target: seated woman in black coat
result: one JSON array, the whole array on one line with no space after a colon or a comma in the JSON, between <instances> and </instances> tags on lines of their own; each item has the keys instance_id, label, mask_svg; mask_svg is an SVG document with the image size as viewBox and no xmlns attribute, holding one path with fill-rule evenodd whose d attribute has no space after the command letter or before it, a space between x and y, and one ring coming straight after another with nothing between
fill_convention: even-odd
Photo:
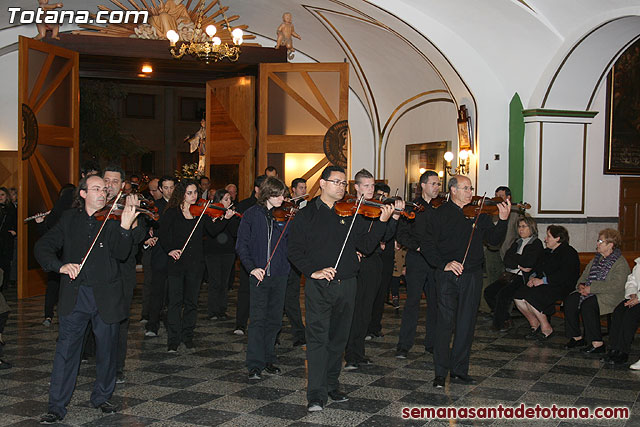
<instances>
[{"instance_id":1,"label":"seated woman in black coat","mask_svg":"<svg viewBox=\"0 0 640 427\"><path fill-rule=\"evenodd\" d=\"M529 274L536 265L544 250L542 243L537 237L538 233L537 224L533 218L523 216L518 219L517 228L519 237L506 252L504 258L505 272L493 283L486 288L484 292L485 299L493 312L493 326L495 330L504 331L511 327L510 310L514 295L518 288L524 286L529 278Z\"/></svg>"},{"instance_id":2,"label":"seated woman in black coat","mask_svg":"<svg viewBox=\"0 0 640 427\"><path fill-rule=\"evenodd\" d=\"M516 306L528 320L532 331L524 337L528 339L539 339L546 340L552 335L553 329L545 313L554 306L555 301L565 298L569 293L575 289L575 285L580 273L580 266L578 254L574 248L569 245L569 236L567 231L563 226L551 225L547 228L546 236L544 240L547 248L536 267L525 287L519 288L514 296Z\"/></svg>"}]
</instances>

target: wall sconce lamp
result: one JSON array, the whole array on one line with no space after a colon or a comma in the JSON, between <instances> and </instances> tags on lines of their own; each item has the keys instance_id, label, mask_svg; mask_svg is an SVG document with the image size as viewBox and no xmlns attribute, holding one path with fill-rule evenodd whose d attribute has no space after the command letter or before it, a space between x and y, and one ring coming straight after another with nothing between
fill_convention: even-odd
<instances>
[{"instance_id":1,"label":"wall sconce lamp","mask_svg":"<svg viewBox=\"0 0 640 427\"><path fill-rule=\"evenodd\" d=\"M452 169L451 162L454 157L453 153L449 151L444 154L444 158L447 164L445 167L446 172L451 176L460 174L461 175L465 175L469 173L469 164L470 150L460 150L458 154L458 166Z\"/></svg>"}]
</instances>

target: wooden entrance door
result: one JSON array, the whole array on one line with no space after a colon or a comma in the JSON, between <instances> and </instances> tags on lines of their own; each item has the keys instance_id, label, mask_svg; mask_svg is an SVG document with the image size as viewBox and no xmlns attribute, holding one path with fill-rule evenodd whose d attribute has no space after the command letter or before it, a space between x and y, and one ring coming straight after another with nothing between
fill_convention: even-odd
<instances>
[{"instance_id":1,"label":"wooden entrance door","mask_svg":"<svg viewBox=\"0 0 640 427\"><path fill-rule=\"evenodd\" d=\"M18 174L19 178L18 231L18 298L25 298L44 293L47 278L33 256L33 246L39 235L33 221L26 224L21 220L32 214L49 210L57 198L62 185L69 183L77 184L79 156L79 54L75 52L29 38L19 37L19 124L19 154Z\"/></svg>"},{"instance_id":2,"label":"wooden entrance door","mask_svg":"<svg viewBox=\"0 0 640 427\"><path fill-rule=\"evenodd\" d=\"M619 222L618 229L622 236L622 251L640 251L640 178L622 177L620 181L619 214Z\"/></svg>"},{"instance_id":3,"label":"wooden entrance door","mask_svg":"<svg viewBox=\"0 0 640 427\"><path fill-rule=\"evenodd\" d=\"M240 77L208 81L206 85L206 119L207 125L206 152L206 162L205 171L212 179L212 188L219 188L232 182L217 183L218 176L238 176L238 200L248 197L253 189L253 183L255 175L255 80L253 76Z\"/></svg>"},{"instance_id":4,"label":"wooden entrance door","mask_svg":"<svg viewBox=\"0 0 640 427\"><path fill-rule=\"evenodd\" d=\"M268 166L267 159L270 154L305 153L317 159L300 176L308 180L307 186L310 196L314 196L319 190L319 173L330 161L324 154L324 141L326 132L335 125L348 120L349 72L347 63L271 63L260 64L259 79L258 161L258 174ZM280 176L288 183L297 176L287 176L286 171L280 171ZM347 176L350 177L350 159L347 153Z\"/></svg>"}]
</instances>

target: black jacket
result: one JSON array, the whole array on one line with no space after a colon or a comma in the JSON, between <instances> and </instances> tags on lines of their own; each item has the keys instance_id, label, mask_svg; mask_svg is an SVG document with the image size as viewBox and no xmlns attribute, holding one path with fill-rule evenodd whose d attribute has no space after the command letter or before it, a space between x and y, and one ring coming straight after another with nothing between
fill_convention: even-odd
<instances>
[{"instance_id":1,"label":"black jacket","mask_svg":"<svg viewBox=\"0 0 640 427\"><path fill-rule=\"evenodd\" d=\"M67 315L71 313L76 304L79 285L92 287L100 316L107 323L117 323L126 317L123 301L123 286L118 263L126 260L132 248L132 230L124 230L116 220L108 220L103 230L78 277L72 282L67 274L60 274L59 315ZM63 265L69 263L81 263L101 225L94 217L88 216L84 208L66 210L58 222L43 236L35 243L34 254L44 271L58 272ZM62 258L56 255L62 249Z\"/></svg>"},{"instance_id":2,"label":"black jacket","mask_svg":"<svg viewBox=\"0 0 640 427\"><path fill-rule=\"evenodd\" d=\"M540 258L535 270L537 278L547 277L547 286L563 291L566 295L575 289L577 281L580 276L580 266L579 257L577 251L567 243L561 243L555 250L545 249L543 256Z\"/></svg>"}]
</instances>

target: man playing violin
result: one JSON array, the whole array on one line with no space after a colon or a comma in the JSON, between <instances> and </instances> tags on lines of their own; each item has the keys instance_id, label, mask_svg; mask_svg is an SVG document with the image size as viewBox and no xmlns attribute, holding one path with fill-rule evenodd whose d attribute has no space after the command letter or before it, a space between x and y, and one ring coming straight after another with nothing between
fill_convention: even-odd
<instances>
[{"instance_id":1,"label":"man playing violin","mask_svg":"<svg viewBox=\"0 0 640 427\"><path fill-rule=\"evenodd\" d=\"M412 221L402 220L399 225L396 239L398 243L408 249L406 257L406 274L407 296L403 312L399 337L397 348L396 357L402 359L406 358L414 343L419 313L420 302L423 292L426 297L427 306L426 313L426 328L424 345L426 352L433 353L437 320L437 302L436 287L433 275L433 268L429 265L420 248L421 242L425 235L428 221L435 209L430 202L438 196L441 185L438 173L432 170L427 170L420 177L421 196L417 197L412 203L425 207L424 211L416 213L416 218Z\"/></svg>"},{"instance_id":2,"label":"man playing violin","mask_svg":"<svg viewBox=\"0 0 640 427\"><path fill-rule=\"evenodd\" d=\"M372 362L365 357L365 339L371 316L375 299L381 283L382 267L381 250L379 244L374 250L367 252L359 251L360 265L357 281L356 303L348 341L345 352L345 370L356 370L361 365L368 365ZM373 198L375 186L375 181L372 174L365 168L355 174L355 185L356 195L358 199L363 196L367 199ZM394 212L392 219L385 224L386 228L384 236L380 241L389 241L395 234L399 212ZM369 230L378 219L362 218L365 222L369 223ZM397 206L401 211L404 207L404 202L396 201Z\"/></svg>"},{"instance_id":3,"label":"man playing violin","mask_svg":"<svg viewBox=\"0 0 640 427\"><path fill-rule=\"evenodd\" d=\"M306 330L308 370L307 407L310 412L322 410L328 398L336 402L343 402L349 399L339 389L342 354L347 343L356 297L358 271L360 267L357 250L363 253L373 253L386 231L386 223L393 214L393 207L389 205L379 207L380 221L365 221L360 215L340 217L334 209L335 203L343 198L347 184L344 168L336 166L329 166L323 170L319 183L322 193L298 212L293 220L288 238L289 260L307 278L305 286Z\"/></svg>"},{"instance_id":4,"label":"man playing violin","mask_svg":"<svg viewBox=\"0 0 640 427\"><path fill-rule=\"evenodd\" d=\"M132 198L128 198L120 221L107 219L102 231L96 239L102 224L92 215L105 206L107 190L104 180L98 176L88 176L79 182L76 203L77 208L65 211L60 219L36 244L34 250L35 257L45 271L58 271L61 275L59 307L59 332L50 383L48 413L42 416L41 422L51 424L62 420L74 389L79 367L85 329L90 321L96 338L96 380L91 398L92 405L106 413L116 412L117 407L108 401L115 387L116 375L117 341L120 323L126 316L119 263L128 258L132 245L131 227L137 215ZM62 250L62 257L57 255Z\"/></svg>"},{"instance_id":5,"label":"man playing violin","mask_svg":"<svg viewBox=\"0 0 640 427\"><path fill-rule=\"evenodd\" d=\"M127 259L119 264L123 283L123 290L126 318L120 322L118 344L116 374L117 376L116 383L124 383L124 371L127 349L127 344L129 325L130 309L134 291L136 284L136 257L140 243L143 241L147 233L147 222L143 220L136 220L132 226L132 237L133 243L132 248ZM106 166L103 172L103 177L107 190L107 202L113 202L122 188L125 191L127 183L125 180L125 172L118 166L114 165ZM134 194L132 198L134 205L139 206L138 196Z\"/></svg>"},{"instance_id":6,"label":"man playing violin","mask_svg":"<svg viewBox=\"0 0 640 427\"><path fill-rule=\"evenodd\" d=\"M301 272L292 265L288 278L285 296L284 307L284 312L288 319L291 325L291 331L293 338L293 347L297 347L306 344L305 329L302 319L300 304L300 292ZM296 199L299 209L305 208L307 201L303 198L307 193L307 181L303 178L297 178L292 181L291 188L291 193L292 199Z\"/></svg>"},{"instance_id":7,"label":"man playing violin","mask_svg":"<svg viewBox=\"0 0 640 427\"><path fill-rule=\"evenodd\" d=\"M462 209L472 201L473 189L470 179L465 176L457 175L450 178L448 185L451 199L435 210L427 224L427 231L420 245L421 252L431 266L435 268L434 274L437 292L438 312L434 349L435 378L432 385L437 388L444 387L446 375L450 373L451 381L466 384L474 384L475 380L468 375L470 351L473 338L476 318L482 289L483 241L493 244L499 244L504 237L511 204L508 200L497 205L500 220L494 225L489 215L478 213L475 218L467 218ZM450 351L450 341L455 328L454 347Z\"/></svg>"}]
</instances>

